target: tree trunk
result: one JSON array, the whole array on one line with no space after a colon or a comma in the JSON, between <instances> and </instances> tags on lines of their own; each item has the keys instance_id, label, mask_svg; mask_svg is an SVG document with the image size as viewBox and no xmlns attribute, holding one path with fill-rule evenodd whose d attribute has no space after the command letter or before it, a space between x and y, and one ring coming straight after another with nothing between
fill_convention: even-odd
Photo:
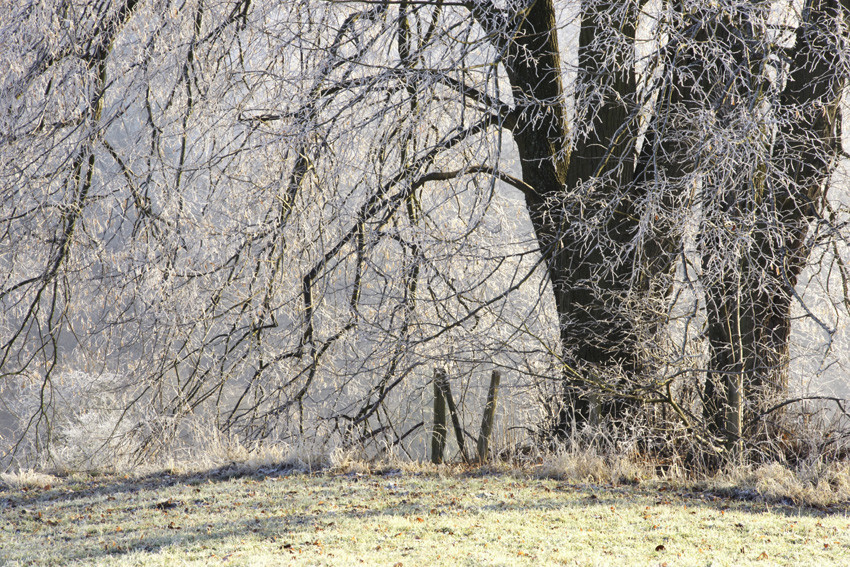
<instances>
[{"instance_id":1,"label":"tree trunk","mask_svg":"<svg viewBox=\"0 0 850 567\"><path fill-rule=\"evenodd\" d=\"M647 185L635 190L635 144L638 137L636 87L632 52L617 52L618 62L607 61L613 54L605 52L597 37L601 29L597 16L615 6L584 4L579 44L579 106L586 105L585 135L578 136L572 149L569 145L554 8L551 0L534 2L515 35L505 62L517 107L522 110L513 131L521 162L523 180L537 191L526 202L554 293L564 360L564 405L554 429L561 435L589 421L592 411L588 390L608 394L609 400L594 411L603 417L619 416L626 406L617 394L627 388L615 376L631 379L643 373L636 322L621 311L626 294L640 288L648 258L653 263L670 247L656 245L643 247L644 258L636 258L638 247L629 248L639 229L640 219L633 213ZM621 20L618 32L633 41L638 12L635 5ZM601 231L585 233L575 226L589 219L602 220ZM654 268L669 272L673 261L666 259Z\"/></svg>"},{"instance_id":2,"label":"tree trunk","mask_svg":"<svg viewBox=\"0 0 850 567\"><path fill-rule=\"evenodd\" d=\"M839 36L840 7L837 0L807 0L793 50L790 79L778 102L779 117L787 119L785 129L779 133L773 160L786 165L785 184L774 182L762 186L743 183L735 188L734 205L719 222L731 225L734 239L735 224L754 212L758 217L749 247L738 250L739 260L730 266L721 256L733 250L721 231L706 247L703 263L706 271L715 270L719 277L706 291L710 361L704 389L704 415L712 433L730 450L765 426L762 420L787 394L790 358L791 310L794 287L807 262L809 223L820 216L830 175L840 149L840 122L838 107L844 84L840 75L839 46L833 44Z\"/></svg>"},{"instance_id":3,"label":"tree trunk","mask_svg":"<svg viewBox=\"0 0 850 567\"><path fill-rule=\"evenodd\" d=\"M613 5L583 2L578 58L577 127L587 130L576 139L567 173L565 195L582 209L574 214L582 220L599 219L602 225L593 234L583 234L573 229L564 237L565 259L560 276L563 288L558 305L561 322L565 357L569 365L581 375L593 374L593 381L603 381L615 396L587 397L588 386L599 393L600 384L588 384L574 379L566 382L565 401L558 430L564 433L574 425L579 426L591 420L621 417L626 405L615 393L628 389L622 377L632 378L642 370L634 323L619 309L633 281L635 263L628 260L617 263L637 230L633 207L635 199L631 193L635 167L635 143L637 139L636 82L633 66L633 45L638 9L634 3L619 22L617 31L630 40L630 52L606 53L602 46L610 43L599 37L603 31L596 17L612 11Z\"/></svg>"},{"instance_id":4,"label":"tree trunk","mask_svg":"<svg viewBox=\"0 0 850 567\"><path fill-rule=\"evenodd\" d=\"M443 463L447 434L447 429L446 400L443 391L443 386L441 382L445 379L445 372L441 369L435 369L433 382L434 400L433 420L434 424L431 442L431 461L434 465Z\"/></svg>"},{"instance_id":5,"label":"tree trunk","mask_svg":"<svg viewBox=\"0 0 850 567\"><path fill-rule=\"evenodd\" d=\"M492 373L486 402L483 413L481 426L477 444L477 450L478 462L483 464L489 459L489 446L494 424L498 397L498 393L501 379L501 373L495 369Z\"/></svg>"},{"instance_id":6,"label":"tree trunk","mask_svg":"<svg viewBox=\"0 0 850 567\"><path fill-rule=\"evenodd\" d=\"M668 158L661 166L668 179L679 180L689 169L688 161L676 161L682 142L665 138L664 128L649 128L641 158L635 163L636 125L629 125L638 106L631 54L620 53L619 75L600 65L610 55L601 51L596 18L607 6L584 4L579 44L579 79L590 87L579 91L577 107L582 110L582 93L594 93L593 107L571 149L568 132L553 0L534 2L506 45L504 60L517 111L512 130L520 158L523 180L535 190L527 195L527 206L554 293L564 360L565 405L555 429L562 435L590 420L592 403L585 394L590 390L607 395L611 401L595 409L603 418L618 417L628 407L623 394L650 371L641 355L639 333L658 327L662 321L648 307L667 291L657 283L672 270L677 229L661 222L640 237L640 202L652 189L652 176L660 173L647 165L660 155ZM738 264L721 268L713 265L728 246L723 233L707 237L703 262L717 277L706 290L710 367L703 392L704 410L711 428L729 447L743 439L745 422L752 421L787 385L789 317L793 287L805 264L808 222L816 216L831 161L837 154L838 62L822 55L839 53L826 32L836 32L837 0L807 0L807 20L797 33L791 84L781 98L780 107L795 117L784 139L792 184L787 188L767 187L774 197L770 208L763 199L748 203L739 197L751 189L752 179L727 189L724 195L738 195L722 213L731 220L757 210L767 215L748 250L741 250ZM668 120L676 105L681 113L705 103L719 102L718 118L735 103L719 86L733 84L732 95L749 97L764 78L751 69L741 77L715 76L729 71L702 60L697 52L689 63L671 40L667 62L670 97L660 97L655 118ZM749 46L733 29L752 34L748 14L742 10L739 14L678 15L691 40L722 41L745 69ZM618 32L633 39L637 9L621 19ZM594 220L594 230L583 233L574 225ZM622 309L626 297L632 298L631 313ZM822 112L811 111L817 101L824 103ZM662 197L662 205L670 204L672 192ZM761 403L746 398L755 392ZM699 84L687 84L692 76Z\"/></svg>"}]
</instances>

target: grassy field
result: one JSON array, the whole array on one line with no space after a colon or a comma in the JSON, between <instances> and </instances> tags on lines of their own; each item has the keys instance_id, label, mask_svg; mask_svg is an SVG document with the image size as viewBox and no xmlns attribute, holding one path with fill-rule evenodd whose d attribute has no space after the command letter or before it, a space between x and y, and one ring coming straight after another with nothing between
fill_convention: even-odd
<instances>
[{"instance_id":1,"label":"grassy field","mask_svg":"<svg viewBox=\"0 0 850 567\"><path fill-rule=\"evenodd\" d=\"M73 477L5 487L0 492L0 565L385 565L389 566L460 565L703 565L850 565L850 509L845 503L821 510L753 500L734 499L653 482L630 486L594 485L535 478L524 474L426 474L393 470L382 474L316 474L271 472L232 477L222 473L183 476L162 474L143 478L111 477Z\"/></svg>"}]
</instances>

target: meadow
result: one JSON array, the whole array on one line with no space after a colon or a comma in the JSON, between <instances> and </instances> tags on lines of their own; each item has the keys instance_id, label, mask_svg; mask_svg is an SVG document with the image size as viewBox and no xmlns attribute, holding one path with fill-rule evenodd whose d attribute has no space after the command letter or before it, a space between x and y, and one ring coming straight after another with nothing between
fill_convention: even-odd
<instances>
[{"instance_id":1,"label":"meadow","mask_svg":"<svg viewBox=\"0 0 850 567\"><path fill-rule=\"evenodd\" d=\"M227 467L206 473L130 475L5 476L0 489L0 564L8 566L49 565L145 566L150 565L384 565L393 567L435 565L646 565L657 566L714 565L847 565L850 560L850 502L811 506L741 488L718 489L661 481L579 482L574 479L543 478L533 470L387 468L370 472L308 472L272 467L248 471Z\"/></svg>"}]
</instances>

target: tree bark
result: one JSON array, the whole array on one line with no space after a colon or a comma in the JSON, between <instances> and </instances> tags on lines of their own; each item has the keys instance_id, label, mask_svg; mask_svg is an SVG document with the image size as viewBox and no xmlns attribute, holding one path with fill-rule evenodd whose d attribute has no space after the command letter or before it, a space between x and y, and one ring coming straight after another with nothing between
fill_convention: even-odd
<instances>
[{"instance_id":1,"label":"tree bark","mask_svg":"<svg viewBox=\"0 0 850 567\"><path fill-rule=\"evenodd\" d=\"M670 271L673 257L657 262L670 247L654 243L637 256L639 247L629 248L641 224L634 211L648 185L635 186L635 144L638 137L634 51L616 53L617 60L613 65L597 36L601 31L596 16L614 6L583 3L579 48L579 105L589 106L585 133L571 147L566 122L565 95L561 79L561 63L554 8L551 0L534 2L508 47L505 62L519 116L513 132L520 157L523 180L536 190L526 198L530 216L554 293L564 360L564 401L554 430L561 436L589 421L592 413L607 417L618 417L627 405L616 395L630 386L615 382L617 375L631 381L644 372L635 320L625 316L622 307L625 295L638 289L647 279L643 271L652 261L660 272ZM636 4L621 17L618 32L633 42L638 12ZM597 234L585 234L570 224L598 218L604 223ZM586 392L601 387L612 400L596 408Z\"/></svg>"},{"instance_id":2,"label":"tree bark","mask_svg":"<svg viewBox=\"0 0 850 567\"><path fill-rule=\"evenodd\" d=\"M477 454L479 463L485 463L489 457L489 446L494 424L498 397L498 393L501 379L501 374L498 370L494 370L491 375L486 404L483 413L481 426L477 444Z\"/></svg>"},{"instance_id":3,"label":"tree bark","mask_svg":"<svg viewBox=\"0 0 850 567\"><path fill-rule=\"evenodd\" d=\"M772 161L785 164L785 182L752 187L744 184L735 188L734 204L725 221L733 225L753 211L758 217L750 246L741 251L737 262L719 270L720 277L706 292L710 361L704 389L704 415L712 432L729 450L764 428L764 413L787 395L790 358L791 310L795 285L807 262L810 224L821 216L830 177L840 151L840 118L838 110L841 95L845 86L839 61L842 8L836 0L807 0L791 56L791 72L788 84L778 101L779 116L786 119L785 128L779 132ZM723 262L717 255L731 249L721 235L707 246L704 264L708 270ZM748 192L756 196L748 201Z\"/></svg>"}]
</instances>

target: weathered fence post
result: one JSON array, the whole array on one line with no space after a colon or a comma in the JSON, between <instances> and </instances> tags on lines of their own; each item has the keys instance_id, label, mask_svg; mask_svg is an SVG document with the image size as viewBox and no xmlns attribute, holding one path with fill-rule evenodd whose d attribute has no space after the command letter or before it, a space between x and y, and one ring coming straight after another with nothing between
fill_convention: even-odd
<instances>
[{"instance_id":1,"label":"weathered fence post","mask_svg":"<svg viewBox=\"0 0 850 567\"><path fill-rule=\"evenodd\" d=\"M467 454L464 439L464 432L461 425L458 412L453 397L445 369L436 369L434 377L435 386L440 388L448 407L448 411L451 418L456 439L461 456L465 463L471 462Z\"/></svg>"},{"instance_id":2,"label":"weathered fence post","mask_svg":"<svg viewBox=\"0 0 850 567\"><path fill-rule=\"evenodd\" d=\"M486 404L484 409L481 427L477 443L478 463L484 463L488 459L489 443L493 428L499 387L501 376L499 370L494 370L491 375Z\"/></svg>"},{"instance_id":3,"label":"weathered fence post","mask_svg":"<svg viewBox=\"0 0 850 567\"><path fill-rule=\"evenodd\" d=\"M440 377L441 371L444 379L445 372L439 369L435 369L433 382L434 390L434 424L431 442L431 462L435 464L440 464L443 462L447 431L446 420L446 403Z\"/></svg>"}]
</instances>

